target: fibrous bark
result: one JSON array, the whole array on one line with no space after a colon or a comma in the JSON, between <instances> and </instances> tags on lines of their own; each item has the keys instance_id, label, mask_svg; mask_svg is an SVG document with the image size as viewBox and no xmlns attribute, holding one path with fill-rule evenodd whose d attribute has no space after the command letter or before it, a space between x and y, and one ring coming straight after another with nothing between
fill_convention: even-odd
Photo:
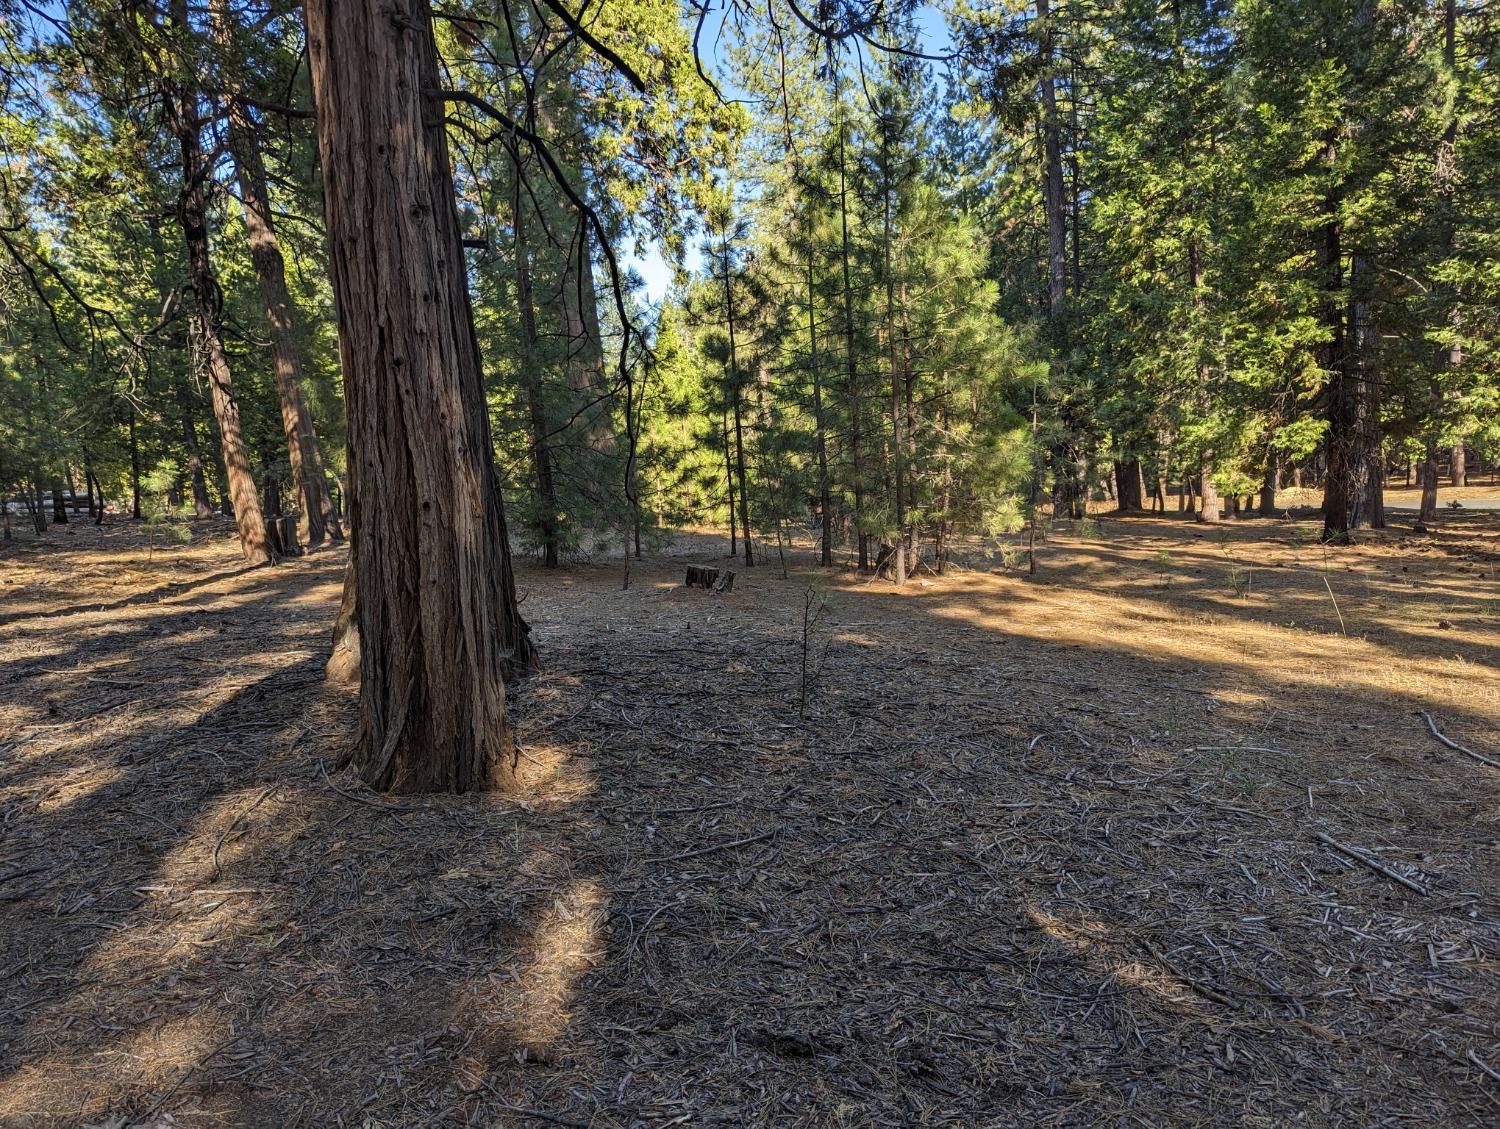
<instances>
[{"instance_id":1,"label":"fibrous bark","mask_svg":"<svg viewBox=\"0 0 1500 1129\"><path fill-rule=\"evenodd\" d=\"M516 606L502 500L494 475L491 439L454 199L430 11L420 0L395 0L386 8L313 0L306 5L309 62L315 92L331 266L349 418L349 501L360 642L360 725L351 758L371 786L398 791L465 791L514 785L518 756L506 708L504 675L535 660Z\"/></svg>"}]
</instances>

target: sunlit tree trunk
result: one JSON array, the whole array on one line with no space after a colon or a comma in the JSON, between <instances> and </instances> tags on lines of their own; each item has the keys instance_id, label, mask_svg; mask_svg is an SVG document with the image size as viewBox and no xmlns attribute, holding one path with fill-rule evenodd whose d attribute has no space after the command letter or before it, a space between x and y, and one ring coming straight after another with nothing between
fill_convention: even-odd
<instances>
[{"instance_id":1,"label":"sunlit tree trunk","mask_svg":"<svg viewBox=\"0 0 1500 1129\"><path fill-rule=\"evenodd\" d=\"M230 100L229 142L235 165L251 255L265 317L270 331L271 358L291 472L299 500L299 538L310 547L329 539L342 540L342 531L331 501L313 420L303 395L301 367L293 331L293 307L286 284L285 267L273 221L257 126L239 99Z\"/></svg>"},{"instance_id":2,"label":"sunlit tree trunk","mask_svg":"<svg viewBox=\"0 0 1500 1129\"><path fill-rule=\"evenodd\" d=\"M1433 522L1437 516L1438 482L1439 476L1437 440L1435 436L1429 435L1426 441L1426 448L1418 475L1421 492L1419 508L1419 522Z\"/></svg>"},{"instance_id":3,"label":"sunlit tree trunk","mask_svg":"<svg viewBox=\"0 0 1500 1129\"><path fill-rule=\"evenodd\" d=\"M891 437L891 463L896 531L892 546L892 578L897 587L905 585L907 577L903 483L905 452L902 430L903 405L902 398L902 377L899 361L895 304L895 286L891 248L893 238L891 161L887 121L883 115L881 121L882 205L883 215L882 254L886 304L886 333L890 381Z\"/></svg>"},{"instance_id":4,"label":"sunlit tree trunk","mask_svg":"<svg viewBox=\"0 0 1500 1129\"><path fill-rule=\"evenodd\" d=\"M177 202L177 214L187 249L189 283L192 291L198 342L203 351L233 510L244 557L253 563L269 563L274 557L251 468L227 355L220 332L219 315L223 297L212 265L206 212L205 183L211 175L201 146L198 90L189 83L170 78L162 81L163 105L181 154L182 183ZM173 0L173 20L184 34L189 34L187 0Z\"/></svg>"}]
</instances>

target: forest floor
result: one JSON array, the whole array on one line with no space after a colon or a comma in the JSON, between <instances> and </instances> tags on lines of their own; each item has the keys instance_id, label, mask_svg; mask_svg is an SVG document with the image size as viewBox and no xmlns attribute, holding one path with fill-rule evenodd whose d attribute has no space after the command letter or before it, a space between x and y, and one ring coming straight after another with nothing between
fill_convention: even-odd
<instances>
[{"instance_id":1,"label":"forest floor","mask_svg":"<svg viewBox=\"0 0 1500 1129\"><path fill-rule=\"evenodd\" d=\"M1100 519L1053 532L1034 578L1006 567L1003 547L972 542L946 577L921 576L903 590L844 571L820 579L804 544L788 563L741 570L731 595L683 589L684 562L722 563L723 539L691 534L638 566L623 592L618 561L518 573L547 669L512 690L527 784L519 796L382 797L335 768L356 705L320 679L344 556L329 550L271 569L244 570L222 522L150 555L140 527L76 524L0 550L0 1125L641 1125L1227 1125L1472 1126L1500 1124L1500 768L1440 743L1424 719L1481 757L1500 762L1500 513L1446 511L1430 537L1396 528L1340 551L1319 547L1314 521L1242 521L1207 530L1175 516ZM816 678L799 711L804 607L827 607L810 633Z\"/></svg>"}]
</instances>

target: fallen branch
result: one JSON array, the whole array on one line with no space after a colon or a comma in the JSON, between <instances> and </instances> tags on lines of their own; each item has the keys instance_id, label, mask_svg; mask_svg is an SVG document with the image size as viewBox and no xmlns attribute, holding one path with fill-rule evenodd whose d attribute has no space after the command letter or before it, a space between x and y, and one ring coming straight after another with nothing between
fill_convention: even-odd
<instances>
[{"instance_id":1,"label":"fallen branch","mask_svg":"<svg viewBox=\"0 0 1500 1129\"><path fill-rule=\"evenodd\" d=\"M1318 840L1364 865L1375 872L1410 889L1421 896L1428 896L1429 892L1426 887L1403 875L1382 863L1370 857L1358 849L1342 843L1324 832L1319 832L1315 835Z\"/></svg>"},{"instance_id":2,"label":"fallen branch","mask_svg":"<svg viewBox=\"0 0 1500 1129\"><path fill-rule=\"evenodd\" d=\"M1479 1057L1472 1048L1467 1051L1467 1059L1473 1064L1498 1082L1500 1082L1500 1073L1479 1058Z\"/></svg>"},{"instance_id":3,"label":"fallen branch","mask_svg":"<svg viewBox=\"0 0 1500 1129\"><path fill-rule=\"evenodd\" d=\"M642 860L649 863L660 863L678 861L754 843L769 838L776 833L775 829L763 833L748 837L712 845L669 856L653 858Z\"/></svg>"},{"instance_id":4,"label":"fallen branch","mask_svg":"<svg viewBox=\"0 0 1500 1129\"><path fill-rule=\"evenodd\" d=\"M415 806L375 801L347 791L334 784L327 771L323 759L318 759L318 769L326 785L338 794L350 800L386 813L394 813L418 811L423 809Z\"/></svg>"},{"instance_id":5,"label":"fallen branch","mask_svg":"<svg viewBox=\"0 0 1500 1129\"><path fill-rule=\"evenodd\" d=\"M1468 748L1450 739L1440 731L1431 715L1424 711L1419 711L1420 715L1425 721L1432 735L1445 745L1491 767L1500 768L1500 762Z\"/></svg>"},{"instance_id":6,"label":"fallen branch","mask_svg":"<svg viewBox=\"0 0 1500 1129\"><path fill-rule=\"evenodd\" d=\"M226 830L218 839L212 853L213 881L217 881L222 873L219 861L220 850L228 838L246 817L257 808L270 795L281 785L273 784L265 789L253 803L237 815Z\"/></svg>"}]
</instances>

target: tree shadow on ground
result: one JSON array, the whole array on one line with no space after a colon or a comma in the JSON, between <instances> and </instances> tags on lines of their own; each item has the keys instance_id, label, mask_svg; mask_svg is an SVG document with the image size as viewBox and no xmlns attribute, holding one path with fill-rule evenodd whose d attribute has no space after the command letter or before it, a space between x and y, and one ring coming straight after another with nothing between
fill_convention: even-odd
<instances>
[{"instance_id":1,"label":"tree shadow on ground","mask_svg":"<svg viewBox=\"0 0 1500 1129\"><path fill-rule=\"evenodd\" d=\"M954 578L900 595L853 580L816 582L831 606L810 640L816 683L799 713L803 596L814 577L745 573L729 598L682 590L674 564L644 563L627 593L612 569L522 574L547 671L513 690L528 784L519 797L378 797L331 769L352 722L351 702L316 679L325 624L289 618L293 573L268 577L212 667L161 647L148 618L111 648L140 651L135 678L187 678L168 710L110 728L79 703L67 729L14 750L30 775L3 795L6 866L41 868L0 885L36 891L0 905L8 979L0 1035L0 1120L21 1125L172 1116L175 1124L1071 1124L1265 1121L1481 1123L1494 1109L1468 1051L1494 1063L1495 997L1481 956L1496 940L1494 836L1479 836L1498 789L1422 734L1389 728L1413 708L1439 709L1461 728L1492 733L1499 710L1423 686L1395 699L1363 680L1275 684L1244 654L1187 646L1159 655L1133 629L1094 622L1064 588L991 577ZM1369 850L1429 890L1423 898L1314 841L1316 829ZM96 767L102 780L57 788L32 805L50 763L65 780ZM332 566L318 582L331 616L339 577ZM1337 641L1311 636L1306 662Z\"/></svg>"}]
</instances>

